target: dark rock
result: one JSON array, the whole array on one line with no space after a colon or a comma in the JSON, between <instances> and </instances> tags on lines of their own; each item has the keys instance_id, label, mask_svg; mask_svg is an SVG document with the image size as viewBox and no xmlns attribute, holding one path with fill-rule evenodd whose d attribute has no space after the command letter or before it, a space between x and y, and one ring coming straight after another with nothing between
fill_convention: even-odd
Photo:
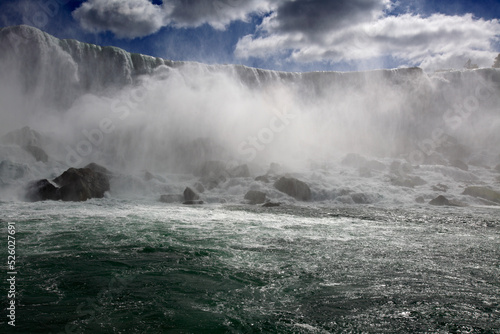
<instances>
[{"instance_id":1,"label":"dark rock","mask_svg":"<svg viewBox=\"0 0 500 334\"><path fill-rule=\"evenodd\" d=\"M205 188L201 182L196 182L193 187L195 188L198 193L203 193L205 192Z\"/></svg>"},{"instance_id":2,"label":"dark rock","mask_svg":"<svg viewBox=\"0 0 500 334\"><path fill-rule=\"evenodd\" d=\"M346 166L358 168L363 166L367 163L367 159L358 154L352 153L348 153L341 162L341 165Z\"/></svg>"},{"instance_id":3,"label":"dark rock","mask_svg":"<svg viewBox=\"0 0 500 334\"><path fill-rule=\"evenodd\" d=\"M269 183L270 181L268 176L266 175L261 175L263 176L259 176L255 178L255 180L260 182Z\"/></svg>"},{"instance_id":4,"label":"dark rock","mask_svg":"<svg viewBox=\"0 0 500 334\"><path fill-rule=\"evenodd\" d=\"M46 163L48 162L48 156L44 150L39 147L31 145L28 145L23 147L26 151L30 153L37 161L40 161Z\"/></svg>"},{"instance_id":5,"label":"dark rock","mask_svg":"<svg viewBox=\"0 0 500 334\"><path fill-rule=\"evenodd\" d=\"M248 166L245 164L233 168L230 170L229 171L229 175L232 177L249 177L251 176L250 173Z\"/></svg>"},{"instance_id":6,"label":"dark rock","mask_svg":"<svg viewBox=\"0 0 500 334\"><path fill-rule=\"evenodd\" d=\"M26 189L25 199L32 202L48 200L58 200L60 196L59 195L58 188L48 181L49 180L44 179L43 180L35 181L29 183Z\"/></svg>"},{"instance_id":7,"label":"dark rock","mask_svg":"<svg viewBox=\"0 0 500 334\"><path fill-rule=\"evenodd\" d=\"M467 164L460 160L453 160L451 161L450 162L450 166L455 167L464 171L468 171L469 169Z\"/></svg>"},{"instance_id":8,"label":"dark rock","mask_svg":"<svg viewBox=\"0 0 500 334\"><path fill-rule=\"evenodd\" d=\"M441 195L434 199L429 202L430 205L441 206L450 206L451 204L449 200L445 197Z\"/></svg>"},{"instance_id":9,"label":"dark rock","mask_svg":"<svg viewBox=\"0 0 500 334\"><path fill-rule=\"evenodd\" d=\"M268 202L264 204L263 203L262 207L277 207L281 205L281 203L275 202Z\"/></svg>"},{"instance_id":10,"label":"dark rock","mask_svg":"<svg viewBox=\"0 0 500 334\"><path fill-rule=\"evenodd\" d=\"M250 203L251 204L261 204L265 202L266 200L266 193L259 191L252 190L248 191L244 197L244 199L248 200Z\"/></svg>"},{"instance_id":11,"label":"dark rock","mask_svg":"<svg viewBox=\"0 0 500 334\"><path fill-rule=\"evenodd\" d=\"M95 163L91 163L87 165L83 168L87 168L97 173L100 173L108 176L112 176L112 172L111 172L106 168L102 166Z\"/></svg>"},{"instance_id":12,"label":"dark rock","mask_svg":"<svg viewBox=\"0 0 500 334\"><path fill-rule=\"evenodd\" d=\"M85 201L92 198L103 198L105 192L110 190L109 179L107 175L99 172L97 172L90 168L82 168L80 169L70 168L53 181L61 187L58 189L59 199L66 201Z\"/></svg>"},{"instance_id":13,"label":"dark rock","mask_svg":"<svg viewBox=\"0 0 500 334\"><path fill-rule=\"evenodd\" d=\"M425 198L422 196L420 196L415 199L415 200L417 203L421 203L421 204L425 203Z\"/></svg>"},{"instance_id":14,"label":"dark rock","mask_svg":"<svg viewBox=\"0 0 500 334\"><path fill-rule=\"evenodd\" d=\"M184 199L187 203L188 202L199 200L199 195L194 192L191 188L187 187L186 188L183 193Z\"/></svg>"},{"instance_id":15,"label":"dark rock","mask_svg":"<svg viewBox=\"0 0 500 334\"><path fill-rule=\"evenodd\" d=\"M182 195L166 194L168 195L161 195L160 198L160 202L167 203L182 203L184 200L184 196Z\"/></svg>"},{"instance_id":16,"label":"dark rock","mask_svg":"<svg viewBox=\"0 0 500 334\"><path fill-rule=\"evenodd\" d=\"M282 177L274 183L274 187L278 190L291 196L298 200L305 201L309 201L311 198L311 191L308 185L302 181L291 177Z\"/></svg>"},{"instance_id":17,"label":"dark rock","mask_svg":"<svg viewBox=\"0 0 500 334\"><path fill-rule=\"evenodd\" d=\"M464 190L463 194L488 200L496 203L500 203L500 193L491 189L479 186L471 186L473 187L469 187Z\"/></svg>"},{"instance_id":18,"label":"dark rock","mask_svg":"<svg viewBox=\"0 0 500 334\"><path fill-rule=\"evenodd\" d=\"M391 176L390 179L392 184L396 186L406 187L413 188L417 186L425 185L427 182L421 178L417 176Z\"/></svg>"},{"instance_id":19,"label":"dark rock","mask_svg":"<svg viewBox=\"0 0 500 334\"><path fill-rule=\"evenodd\" d=\"M186 201L182 204L187 205L201 205L205 203L201 200L189 200L191 201Z\"/></svg>"},{"instance_id":20,"label":"dark rock","mask_svg":"<svg viewBox=\"0 0 500 334\"><path fill-rule=\"evenodd\" d=\"M445 192L450 188L448 186L441 184L439 184L435 186L432 186L432 190L434 191Z\"/></svg>"}]
</instances>

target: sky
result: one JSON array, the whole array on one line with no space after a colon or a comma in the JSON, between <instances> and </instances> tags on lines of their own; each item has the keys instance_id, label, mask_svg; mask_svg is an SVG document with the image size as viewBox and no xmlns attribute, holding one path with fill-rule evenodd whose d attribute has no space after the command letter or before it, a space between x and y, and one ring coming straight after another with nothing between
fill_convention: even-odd
<instances>
[{"instance_id":1,"label":"sky","mask_svg":"<svg viewBox=\"0 0 500 334\"><path fill-rule=\"evenodd\" d=\"M480 67L491 67L500 50L500 0L467 1L409 0L156 0L88 0L84 1L64 0L0 0L0 27L22 24L31 25L59 38L70 38L94 44L116 46L131 52L140 53L173 60L195 61L211 64L240 64L261 68L286 71L350 71L417 66L427 71L463 67L469 58Z\"/></svg>"}]
</instances>

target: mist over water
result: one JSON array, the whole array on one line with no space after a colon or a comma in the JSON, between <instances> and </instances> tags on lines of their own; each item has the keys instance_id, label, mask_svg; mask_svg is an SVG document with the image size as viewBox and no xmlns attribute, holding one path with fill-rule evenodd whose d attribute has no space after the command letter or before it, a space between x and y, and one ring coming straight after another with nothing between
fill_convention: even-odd
<instances>
[{"instance_id":1,"label":"mist over water","mask_svg":"<svg viewBox=\"0 0 500 334\"><path fill-rule=\"evenodd\" d=\"M297 172L310 171L316 166L329 166L351 152L378 159L402 159L419 166L437 151L445 159L459 159L492 166L499 162L500 117L498 113L500 72L495 69L463 70L427 73L415 68L346 73L333 72L289 73L255 69L236 65L207 65L196 63L174 62L137 54L130 54L118 48L91 45L72 40L59 40L34 28L19 26L0 30L1 58L1 115L0 135L27 126L43 134L45 141L43 147L53 159L51 167L62 169L68 166L81 167L91 162L96 162L117 171L131 173L147 170L157 173L193 173L206 160L221 160L230 165L248 164L254 174L264 173L272 162L280 163L289 171ZM457 146L466 148L457 153Z\"/></svg>"},{"instance_id":2,"label":"mist over water","mask_svg":"<svg viewBox=\"0 0 500 334\"><path fill-rule=\"evenodd\" d=\"M176 62L53 37L32 27L0 28L0 223L16 228L16 328L8 326L5 313L0 317L0 327L28 333L111 332L163 333L167 332L366 333L496 333L500 320L499 269L500 138L500 69L459 70L425 73L419 67L348 73L331 72L289 73L255 69L236 65L207 65L190 62ZM40 180L59 185L56 178L71 167L83 167L93 162L108 168L95 178L109 180L109 191L84 202L47 201L27 202L27 185ZM283 176L295 179L294 188L310 189L309 196L292 196L277 188ZM272 207L256 205L244 199L249 190L264 192ZM188 187L195 188L205 205L181 205ZM445 194L444 207L430 205ZM0 256L7 260L7 247L1 247ZM215 171L216 177L203 171L206 166Z\"/></svg>"}]
</instances>

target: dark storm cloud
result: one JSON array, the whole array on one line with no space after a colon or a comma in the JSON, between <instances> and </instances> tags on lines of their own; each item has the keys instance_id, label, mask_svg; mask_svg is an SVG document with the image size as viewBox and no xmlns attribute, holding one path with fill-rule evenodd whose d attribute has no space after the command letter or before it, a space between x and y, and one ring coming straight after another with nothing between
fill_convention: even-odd
<instances>
[{"instance_id":1,"label":"dark storm cloud","mask_svg":"<svg viewBox=\"0 0 500 334\"><path fill-rule=\"evenodd\" d=\"M286 1L281 4L276 11L276 21L275 31L286 32L300 32L308 34L322 33L330 30L362 21L370 20L379 15L387 6L388 2L380 0L300 0L298 1Z\"/></svg>"}]
</instances>

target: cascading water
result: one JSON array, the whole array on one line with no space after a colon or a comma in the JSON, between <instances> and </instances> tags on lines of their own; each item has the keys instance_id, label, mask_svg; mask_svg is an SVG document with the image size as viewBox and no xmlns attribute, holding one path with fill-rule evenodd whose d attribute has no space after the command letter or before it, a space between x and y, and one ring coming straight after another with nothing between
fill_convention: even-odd
<instances>
[{"instance_id":1,"label":"cascading water","mask_svg":"<svg viewBox=\"0 0 500 334\"><path fill-rule=\"evenodd\" d=\"M417 67L349 73L330 72L286 73L239 66L176 62L70 40L60 40L27 25L0 29L0 222L16 222L19 254L18 328L31 333L70 332L69 327L81 332L294 332L298 333L349 332L451 332L492 333L499 328L499 217L500 147L500 69L458 70L426 73ZM25 186L31 181L55 178L70 167L82 168L93 161L113 172L107 197L80 203L54 201L24 202ZM311 190L310 201L303 202L277 189L274 183L280 176L295 177L305 182ZM160 195L177 196L188 186L198 191L206 206L196 207L159 203ZM243 199L248 190L261 191L279 207L248 206ZM207 163L229 171L215 183L203 175ZM443 194L450 205L441 209L426 203Z\"/></svg>"}]
</instances>

